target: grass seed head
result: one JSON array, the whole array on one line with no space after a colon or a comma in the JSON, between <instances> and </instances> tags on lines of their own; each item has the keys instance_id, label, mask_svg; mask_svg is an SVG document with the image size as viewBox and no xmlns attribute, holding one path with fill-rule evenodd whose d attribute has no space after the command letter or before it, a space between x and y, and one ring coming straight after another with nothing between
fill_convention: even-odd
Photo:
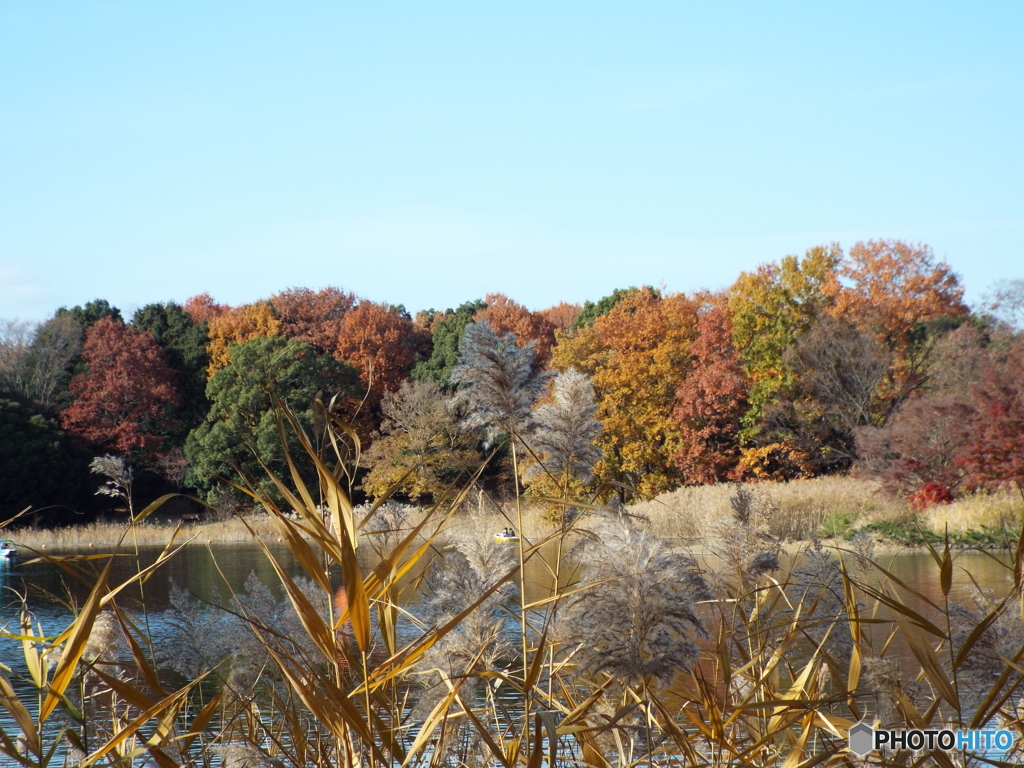
<instances>
[{"instance_id":1,"label":"grass seed head","mask_svg":"<svg viewBox=\"0 0 1024 768\"><path fill-rule=\"evenodd\" d=\"M601 527L590 541L586 575L580 592L570 603L562 618L561 633L573 641L583 669L591 675L606 673L628 685L648 678L661 685L668 685L677 673L691 668L699 655L695 637L707 634L696 610L696 602L708 596L707 584L692 559L670 549L661 541L624 519Z\"/></svg>"}]
</instances>

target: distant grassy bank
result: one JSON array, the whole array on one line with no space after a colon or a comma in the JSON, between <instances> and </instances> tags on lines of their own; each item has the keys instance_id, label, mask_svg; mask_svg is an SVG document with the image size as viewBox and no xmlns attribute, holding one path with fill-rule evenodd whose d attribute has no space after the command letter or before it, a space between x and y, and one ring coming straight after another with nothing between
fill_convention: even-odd
<instances>
[{"instance_id":1,"label":"distant grassy bank","mask_svg":"<svg viewBox=\"0 0 1024 768\"><path fill-rule=\"evenodd\" d=\"M876 482L846 477L826 477L785 483L760 483L746 486L764 508L770 532L782 540L847 539L860 530L865 530L880 541L906 546L920 546L927 542L940 542L947 528L952 542L962 546L1014 546L1024 518L1024 499L1016 490L968 495L950 504L936 505L922 511L915 510L906 503L883 494ZM730 499L735 492L735 485L722 485L686 487L631 506L630 511L648 518L655 533L665 536L700 540L716 522L731 516Z\"/></svg>"},{"instance_id":2,"label":"distant grassy bank","mask_svg":"<svg viewBox=\"0 0 1024 768\"><path fill-rule=\"evenodd\" d=\"M81 551L88 549L108 549L116 545L126 531L126 525L118 522L93 522L88 524L52 529L36 529L26 528L13 531L4 531L0 535L14 539L19 547L40 551L55 552ZM231 543L252 541L252 535L243 523L236 517L220 521L182 523L177 540L181 542L193 540L199 543ZM164 546L171 541L177 527L174 523L143 522L125 536L125 542L132 545L136 540L140 546ZM245 520L264 540L275 540L278 535L271 519L267 515L253 516Z\"/></svg>"},{"instance_id":3,"label":"distant grassy bank","mask_svg":"<svg viewBox=\"0 0 1024 768\"><path fill-rule=\"evenodd\" d=\"M920 546L941 541L947 526L951 541L959 546L1012 547L1024 521L1024 498L1017 492L980 493L920 511L881 493L876 482L843 477L827 478L747 485L764 509L770 533L785 541L808 541L814 538L843 541L864 529L880 542L901 546ZM628 512L648 518L653 533L663 537L692 540L697 547L712 525L731 516L730 500L736 491L733 484L687 487L627 507ZM48 530L23 529L0 534L14 538L20 546L41 551L76 551L114 546L126 529L122 522L95 522L84 525ZM224 543L251 541L251 533L241 520L234 518L182 523L178 536L181 541ZM513 506L490 504L479 507L474 501L451 522L454 530L466 525L477 530L499 530L514 523ZM137 526L134 535L141 546L164 546L172 539L177 523L149 521ZM544 507L527 504L523 520L524 532L531 538L542 537L552 530ZM279 533L269 515L253 513L244 519L263 541L276 541ZM409 525L419 519L418 509L407 507Z\"/></svg>"}]
</instances>

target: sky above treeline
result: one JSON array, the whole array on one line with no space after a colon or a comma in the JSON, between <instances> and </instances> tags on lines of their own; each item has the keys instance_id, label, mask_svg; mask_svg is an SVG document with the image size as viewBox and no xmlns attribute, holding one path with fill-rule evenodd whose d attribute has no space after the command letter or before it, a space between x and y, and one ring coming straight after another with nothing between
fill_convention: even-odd
<instances>
[{"instance_id":1,"label":"sky above treeline","mask_svg":"<svg viewBox=\"0 0 1024 768\"><path fill-rule=\"evenodd\" d=\"M743 270L822 243L888 238L927 243L961 275L973 302L998 279L1024 278L1024 6L1018 2L699 3L213 3L179 2L8 2L0 5L0 318L45 319L56 309L103 297L127 311L153 301L178 300L206 291L225 304L246 303L290 287L335 285L375 301L441 309L500 290L533 309L602 297L616 287L649 284L677 291L724 288Z\"/></svg>"}]
</instances>

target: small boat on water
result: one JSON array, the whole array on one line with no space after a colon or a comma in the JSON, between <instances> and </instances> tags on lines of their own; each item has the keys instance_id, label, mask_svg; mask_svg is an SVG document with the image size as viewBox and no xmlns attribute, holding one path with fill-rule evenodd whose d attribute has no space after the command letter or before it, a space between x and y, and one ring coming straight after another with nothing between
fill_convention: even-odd
<instances>
[{"instance_id":1,"label":"small boat on water","mask_svg":"<svg viewBox=\"0 0 1024 768\"><path fill-rule=\"evenodd\" d=\"M495 540L499 542L516 542L520 540L520 537L511 529L506 529L501 532L495 533L494 536Z\"/></svg>"},{"instance_id":2,"label":"small boat on water","mask_svg":"<svg viewBox=\"0 0 1024 768\"><path fill-rule=\"evenodd\" d=\"M0 559L14 559L17 555L17 548L13 540L7 539L0 539Z\"/></svg>"}]
</instances>

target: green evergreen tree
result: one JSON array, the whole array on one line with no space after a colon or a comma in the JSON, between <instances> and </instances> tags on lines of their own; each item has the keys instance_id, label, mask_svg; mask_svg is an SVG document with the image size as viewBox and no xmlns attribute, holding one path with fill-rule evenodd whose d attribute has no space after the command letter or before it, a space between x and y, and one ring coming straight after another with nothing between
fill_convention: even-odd
<instances>
[{"instance_id":1,"label":"green evergreen tree","mask_svg":"<svg viewBox=\"0 0 1024 768\"><path fill-rule=\"evenodd\" d=\"M279 337L259 337L231 348L231 362L210 378L205 392L212 405L205 419L187 438L185 452L190 466L186 483L202 491L211 491L218 476L236 478L235 465L257 477L263 476L256 454L280 477L289 477L272 405L272 393L276 393L291 409L308 432L313 431L313 403L319 394L326 403L335 394L349 395L359 392L356 371L326 354L318 354L309 344ZM315 473L311 465L303 460L304 453L296 442L289 450L309 482L315 485Z\"/></svg>"},{"instance_id":2,"label":"green evergreen tree","mask_svg":"<svg viewBox=\"0 0 1024 768\"><path fill-rule=\"evenodd\" d=\"M30 505L37 508L53 504L71 504L82 493L86 476L85 461L71 446L66 436L53 418L48 418L31 405L7 395L0 395L0 521L8 519Z\"/></svg>"},{"instance_id":3,"label":"green evergreen tree","mask_svg":"<svg viewBox=\"0 0 1024 768\"><path fill-rule=\"evenodd\" d=\"M172 302L150 304L137 310L132 319L132 326L140 330L148 330L167 355L168 363L178 374L180 403L169 416L175 427L166 437L170 447L183 447L187 434L202 422L209 410L210 403L206 396L207 372L209 361L206 349L209 339L206 322L195 323L179 304Z\"/></svg>"},{"instance_id":4,"label":"green evergreen tree","mask_svg":"<svg viewBox=\"0 0 1024 768\"><path fill-rule=\"evenodd\" d=\"M430 358L417 364L411 374L413 379L419 381L433 381L445 387L452 387L450 377L458 361L460 347L466 327L472 323L477 312L487 307L486 301L476 300L461 305L454 311L450 308L445 311L444 317L435 324L432 332L433 350Z\"/></svg>"},{"instance_id":5,"label":"green evergreen tree","mask_svg":"<svg viewBox=\"0 0 1024 768\"><path fill-rule=\"evenodd\" d=\"M70 309L63 307L57 310L56 315L67 314L74 318L84 331L104 317L108 317L119 322L123 321L120 310L112 305L105 299L96 299L81 306L76 306Z\"/></svg>"}]
</instances>

